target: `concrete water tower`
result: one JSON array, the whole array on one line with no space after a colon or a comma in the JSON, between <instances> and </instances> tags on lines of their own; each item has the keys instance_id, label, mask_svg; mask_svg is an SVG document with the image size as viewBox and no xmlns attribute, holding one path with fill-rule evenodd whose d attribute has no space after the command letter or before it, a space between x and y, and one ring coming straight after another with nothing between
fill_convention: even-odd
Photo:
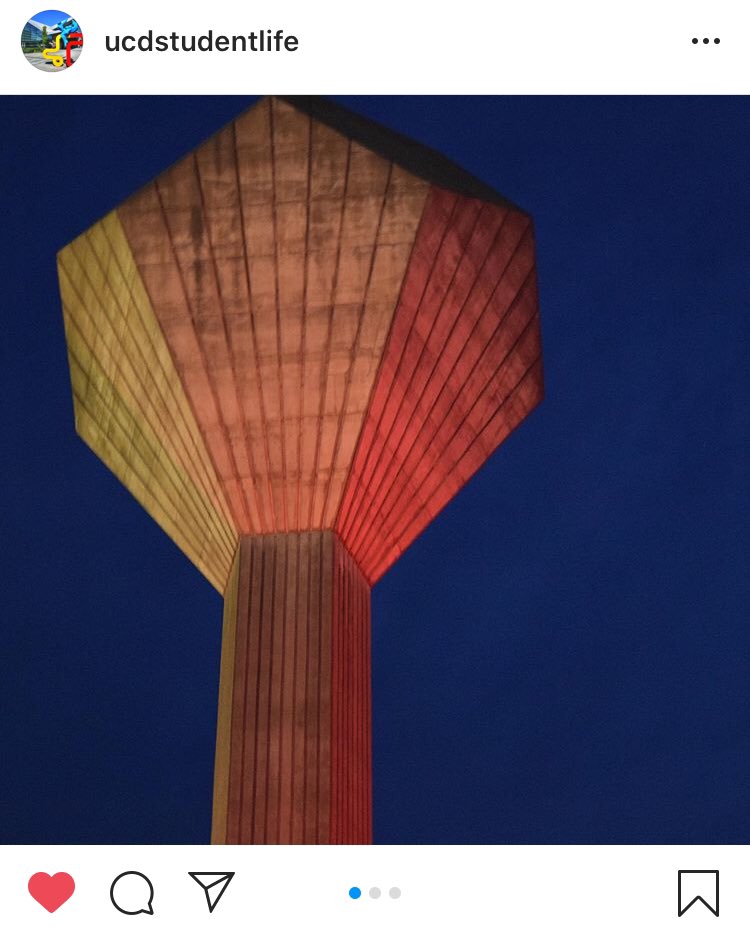
<instances>
[{"instance_id":1,"label":"concrete water tower","mask_svg":"<svg viewBox=\"0 0 750 930\"><path fill-rule=\"evenodd\" d=\"M441 155L317 97L263 99L119 206L59 252L58 264L78 433L225 598L212 835L215 843L370 843L371 836L370 588L540 400L543 388L532 222L528 215Z\"/></svg>"}]
</instances>

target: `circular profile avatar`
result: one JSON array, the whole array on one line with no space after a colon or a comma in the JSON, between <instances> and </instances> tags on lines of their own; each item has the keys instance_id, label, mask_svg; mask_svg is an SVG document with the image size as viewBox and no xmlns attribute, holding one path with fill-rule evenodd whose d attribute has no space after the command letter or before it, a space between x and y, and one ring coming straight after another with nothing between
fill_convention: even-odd
<instances>
[{"instance_id":1,"label":"circular profile avatar","mask_svg":"<svg viewBox=\"0 0 750 930\"><path fill-rule=\"evenodd\" d=\"M21 40L22 50L28 62L40 71L61 72L71 67L77 60L83 45L83 34L78 21L67 13L57 10L44 10L28 20L22 31Z\"/></svg>"}]
</instances>

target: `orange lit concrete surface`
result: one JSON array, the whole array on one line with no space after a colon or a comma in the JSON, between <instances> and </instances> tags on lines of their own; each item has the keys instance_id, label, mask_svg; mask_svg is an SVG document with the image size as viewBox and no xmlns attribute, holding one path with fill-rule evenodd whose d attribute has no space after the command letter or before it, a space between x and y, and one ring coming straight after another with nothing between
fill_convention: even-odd
<instances>
[{"instance_id":1,"label":"orange lit concrete surface","mask_svg":"<svg viewBox=\"0 0 750 930\"><path fill-rule=\"evenodd\" d=\"M58 265L78 432L225 598L212 840L219 843L367 843L371 841L370 588L542 398L542 372L532 223L528 215L436 153L318 98L270 98L260 102L162 174L60 252Z\"/></svg>"}]
</instances>

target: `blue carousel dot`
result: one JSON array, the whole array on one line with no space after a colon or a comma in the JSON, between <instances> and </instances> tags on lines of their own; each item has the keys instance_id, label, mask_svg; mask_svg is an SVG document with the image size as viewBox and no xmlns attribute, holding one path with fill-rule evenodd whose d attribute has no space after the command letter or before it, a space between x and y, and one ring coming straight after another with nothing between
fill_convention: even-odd
<instances>
[{"instance_id":1,"label":"blue carousel dot","mask_svg":"<svg viewBox=\"0 0 750 930\"><path fill-rule=\"evenodd\" d=\"M349 897L356 900L356 899L360 898L362 893L360 888L354 886L349 889Z\"/></svg>"}]
</instances>

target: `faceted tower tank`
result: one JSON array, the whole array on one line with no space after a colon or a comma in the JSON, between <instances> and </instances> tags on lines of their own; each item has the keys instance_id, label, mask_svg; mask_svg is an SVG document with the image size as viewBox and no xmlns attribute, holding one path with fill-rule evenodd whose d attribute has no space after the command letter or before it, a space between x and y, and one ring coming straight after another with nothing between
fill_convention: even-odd
<instances>
[{"instance_id":1,"label":"faceted tower tank","mask_svg":"<svg viewBox=\"0 0 750 930\"><path fill-rule=\"evenodd\" d=\"M370 588L542 398L543 384L532 222L527 214L438 154L324 100L313 98L265 98L167 170L63 249L57 258L78 433L225 598L212 835L215 843L370 843L371 835Z\"/></svg>"}]
</instances>

